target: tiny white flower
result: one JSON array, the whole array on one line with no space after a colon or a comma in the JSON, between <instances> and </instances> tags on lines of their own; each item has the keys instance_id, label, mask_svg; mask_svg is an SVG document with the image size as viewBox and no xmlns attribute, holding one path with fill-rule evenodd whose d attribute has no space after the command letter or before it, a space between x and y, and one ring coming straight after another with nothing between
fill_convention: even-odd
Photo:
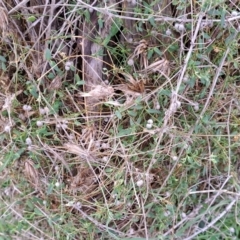
<instances>
[{"instance_id":1,"label":"tiny white flower","mask_svg":"<svg viewBox=\"0 0 240 240\"><path fill-rule=\"evenodd\" d=\"M32 109L33 108L29 105L24 105L23 108L24 111L31 111Z\"/></svg>"},{"instance_id":2,"label":"tiny white flower","mask_svg":"<svg viewBox=\"0 0 240 240\"><path fill-rule=\"evenodd\" d=\"M199 104L195 104L194 106L194 110L197 111L199 111Z\"/></svg>"},{"instance_id":3,"label":"tiny white flower","mask_svg":"<svg viewBox=\"0 0 240 240\"><path fill-rule=\"evenodd\" d=\"M132 0L131 4L134 6L137 4L136 0Z\"/></svg>"},{"instance_id":4,"label":"tiny white flower","mask_svg":"<svg viewBox=\"0 0 240 240\"><path fill-rule=\"evenodd\" d=\"M61 128L62 125L59 123L57 125L56 123L56 128Z\"/></svg>"},{"instance_id":5,"label":"tiny white flower","mask_svg":"<svg viewBox=\"0 0 240 240\"><path fill-rule=\"evenodd\" d=\"M177 161L178 157L175 155L176 156L172 156L173 161Z\"/></svg>"},{"instance_id":6,"label":"tiny white flower","mask_svg":"<svg viewBox=\"0 0 240 240\"><path fill-rule=\"evenodd\" d=\"M32 145L32 141L31 138L27 137L29 138L26 138L26 141L25 141L27 145L30 145L28 146Z\"/></svg>"},{"instance_id":7,"label":"tiny white flower","mask_svg":"<svg viewBox=\"0 0 240 240\"><path fill-rule=\"evenodd\" d=\"M71 61L67 61L65 64L65 69L66 71L70 70L72 65L73 65L73 62Z\"/></svg>"},{"instance_id":8,"label":"tiny white flower","mask_svg":"<svg viewBox=\"0 0 240 240\"><path fill-rule=\"evenodd\" d=\"M105 155L102 159L103 162L107 162L108 161L108 157L106 156Z\"/></svg>"},{"instance_id":9,"label":"tiny white flower","mask_svg":"<svg viewBox=\"0 0 240 240\"><path fill-rule=\"evenodd\" d=\"M153 124L153 121L154 120L150 119L146 122L149 124Z\"/></svg>"},{"instance_id":10,"label":"tiny white flower","mask_svg":"<svg viewBox=\"0 0 240 240\"><path fill-rule=\"evenodd\" d=\"M57 181L55 184L56 187L59 187L60 185L59 181L58 183Z\"/></svg>"},{"instance_id":11,"label":"tiny white flower","mask_svg":"<svg viewBox=\"0 0 240 240\"><path fill-rule=\"evenodd\" d=\"M168 28L166 31L166 35L168 36L172 35L172 33L170 29Z\"/></svg>"},{"instance_id":12,"label":"tiny white flower","mask_svg":"<svg viewBox=\"0 0 240 240\"><path fill-rule=\"evenodd\" d=\"M82 204L78 201L75 205L77 208L82 208Z\"/></svg>"},{"instance_id":13,"label":"tiny white flower","mask_svg":"<svg viewBox=\"0 0 240 240\"><path fill-rule=\"evenodd\" d=\"M159 110L160 108L160 104L158 102L155 107L156 110Z\"/></svg>"},{"instance_id":14,"label":"tiny white flower","mask_svg":"<svg viewBox=\"0 0 240 240\"><path fill-rule=\"evenodd\" d=\"M50 111L48 107L44 107L45 114L48 115Z\"/></svg>"},{"instance_id":15,"label":"tiny white flower","mask_svg":"<svg viewBox=\"0 0 240 240\"><path fill-rule=\"evenodd\" d=\"M110 81L106 80L103 82L107 85L110 83L108 82Z\"/></svg>"},{"instance_id":16,"label":"tiny white flower","mask_svg":"<svg viewBox=\"0 0 240 240\"><path fill-rule=\"evenodd\" d=\"M40 115L44 115L46 113L44 108L39 108L39 113Z\"/></svg>"},{"instance_id":17,"label":"tiny white flower","mask_svg":"<svg viewBox=\"0 0 240 240\"><path fill-rule=\"evenodd\" d=\"M133 66L134 64L134 60L131 58L130 58L127 63L129 66Z\"/></svg>"},{"instance_id":18,"label":"tiny white flower","mask_svg":"<svg viewBox=\"0 0 240 240\"><path fill-rule=\"evenodd\" d=\"M189 146L189 144L185 143L183 147L185 149L187 149Z\"/></svg>"},{"instance_id":19,"label":"tiny white flower","mask_svg":"<svg viewBox=\"0 0 240 240\"><path fill-rule=\"evenodd\" d=\"M139 188L140 187L144 184L144 181L142 180L140 180L136 182L136 184Z\"/></svg>"},{"instance_id":20,"label":"tiny white flower","mask_svg":"<svg viewBox=\"0 0 240 240\"><path fill-rule=\"evenodd\" d=\"M47 201L45 199L43 202L43 205L47 205Z\"/></svg>"},{"instance_id":21,"label":"tiny white flower","mask_svg":"<svg viewBox=\"0 0 240 240\"><path fill-rule=\"evenodd\" d=\"M31 145L27 147L28 151L32 151L33 149L33 147Z\"/></svg>"},{"instance_id":22,"label":"tiny white flower","mask_svg":"<svg viewBox=\"0 0 240 240\"><path fill-rule=\"evenodd\" d=\"M89 7L89 12L92 13L94 9L91 7Z\"/></svg>"},{"instance_id":23,"label":"tiny white flower","mask_svg":"<svg viewBox=\"0 0 240 240\"><path fill-rule=\"evenodd\" d=\"M165 217L167 217L171 215L170 211L165 211L164 214Z\"/></svg>"},{"instance_id":24,"label":"tiny white flower","mask_svg":"<svg viewBox=\"0 0 240 240\"><path fill-rule=\"evenodd\" d=\"M180 32L184 32L185 31L185 27L184 24L180 23L176 23L174 27L176 31Z\"/></svg>"},{"instance_id":25,"label":"tiny white flower","mask_svg":"<svg viewBox=\"0 0 240 240\"><path fill-rule=\"evenodd\" d=\"M232 18L233 17L238 16L239 13L237 11L233 10L231 13Z\"/></svg>"},{"instance_id":26,"label":"tiny white flower","mask_svg":"<svg viewBox=\"0 0 240 240\"><path fill-rule=\"evenodd\" d=\"M73 64L73 62L72 61L68 61L64 64L67 66L72 66Z\"/></svg>"},{"instance_id":27,"label":"tiny white flower","mask_svg":"<svg viewBox=\"0 0 240 240\"><path fill-rule=\"evenodd\" d=\"M232 227L230 227L229 230L232 234L233 233L235 232L235 229Z\"/></svg>"},{"instance_id":28,"label":"tiny white flower","mask_svg":"<svg viewBox=\"0 0 240 240\"><path fill-rule=\"evenodd\" d=\"M170 192L167 191L165 194L166 199L167 198L171 196Z\"/></svg>"},{"instance_id":29,"label":"tiny white flower","mask_svg":"<svg viewBox=\"0 0 240 240\"><path fill-rule=\"evenodd\" d=\"M28 107L28 105L24 105L23 108L24 111L27 111Z\"/></svg>"},{"instance_id":30,"label":"tiny white flower","mask_svg":"<svg viewBox=\"0 0 240 240\"><path fill-rule=\"evenodd\" d=\"M132 235L135 233L134 229L132 228L129 229L129 234Z\"/></svg>"},{"instance_id":31,"label":"tiny white flower","mask_svg":"<svg viewBox=\"0 0 240 240\"><path fill-rule=\"evenodd\" d=\"M42 121L38 121L37 120L36 125L39 127L43 126L43 122Z\"/></svg>"},{"instance_id":32,"label":"tiny white flower","mask_svg":"<svg viewBox=\"0 0 240 240\"><path fill-rule=\"evenodd\" d=\"M110 195L113 197L111 198L115 199L117 196L117 195L118 194L114 193Z\"/></svg>"},{"instance_id":33,"label":"tiny white flower","mask_svg":"<svg viewBox=\"0 0 240 240\"><path fill-rule=\"evenodd\" d=\"M57 164L54 169L56 170L54 171L58 171L59 170L59 166Z\"/></svg>"},{"instance_id":34,"label":"tiny white flower","mask_svg":"<svg viewBox=\"0 0 240 240\"><path fill-rule=\"evenodd\" d=\"M107 143L102 143L101 148L105 149L109 148L109 144Z\"/></svg>"},{"instance_id":35,"label":"tiny white flower","mask_svg":"<svg viewBox=\"0 0 240 240\"><path fill-rule=\"evenodd\" d=\"M133 41L133 38L129 38L128 41L130 43L134 42Z\"/></svg>"},{"instance_id":36,"label":"tiny white flower","mask_svg":"<svg viewBox=\"0 0 240 240\"><path fill-rule=\"evenodd\" d=\"M65 70L68 71L70 70L70 66L65 65Z\"/></svg>"},{"instance_id":37,"label":"tiny white flower","mask_svg":"<svg viewBox=\"0 0 240 240\"><path fill-rule=\"evenodd\" d=\"M187 217L186 213L182 212L181 215L182 218L186 218Z\"/></svg>"},{"instance_id":38,"label":"tiny white flower","mask_svg":"<svg viewBox=\"0 0 240 240\"><path fill-rule=\"evenodd\" d=\"M180 108L181 106L181 102L177 100L176 103L177 108Z\"/></svg>"},{"instance_id":39,"label":"tiny white flower","mask_svg":"<svg viewBox=\"0 0 240 240\"><path fill-rule=\"evenodd\" d=\"M187 76L186 74L183 78L183 82L186 83L188 82L189 78L188 74Z\"/></svg>"},{"instance_id":40,"label":"tiny white flower","mask_svg":"<svg viewBox=\"0 0 240 240\"><path fill-rule=\"evenodd\" d=\"M147 129L151 129L152 128L152 124L148 123L147 122L146 127Z\"/></svg>"},{"instance_id":41,"label":"tiny white flower","mask_svg":"<svg viewBox=\"0 0 240 240\"><path fill-rule=\"evenodd\" d=\"M158 32L154 30L152 31L151 32L152 37L153 36L157 36Z\"/></svg>"},{"instance_id":42,"label":"tiny white flower","mask_svg":"<svg viewBox=\"0 0 240 240\"><path fill-rule=\"evenodd\" d=\"M8 125L4 127L4 131L9 133L11 131L11 127Z\"/></svg>"}]
</instances>

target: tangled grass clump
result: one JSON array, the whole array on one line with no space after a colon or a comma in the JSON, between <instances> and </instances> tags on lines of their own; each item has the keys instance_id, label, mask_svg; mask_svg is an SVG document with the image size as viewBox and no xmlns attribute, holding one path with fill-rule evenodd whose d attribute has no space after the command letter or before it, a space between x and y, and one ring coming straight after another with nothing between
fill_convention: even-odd
<instances>
[{"instance_id":1,"label":"tangled grass clump","mask_svg":"<svg viewBox=\"0 0 240 240\"><path fill-rule=\"evenodd\" d=\"M201 239L236 239L240 237L238 210L239 204L239 88L239 23L240 10L235 1L209 1L188 3L176 0L170 1L80 1L42 0L16 2L3 0L0 4L0 131L1 156L0 161L0 199L0 239Z\"/></svg>"}]
</instances>

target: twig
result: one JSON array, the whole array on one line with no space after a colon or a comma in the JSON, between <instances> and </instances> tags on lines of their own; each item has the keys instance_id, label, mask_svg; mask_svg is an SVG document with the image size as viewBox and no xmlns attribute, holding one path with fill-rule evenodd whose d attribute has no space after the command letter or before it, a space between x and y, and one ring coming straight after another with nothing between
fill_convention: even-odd
<instances>
[{"instance_id":1,"label":"twig","mask_svg":"<svg viewBox=\"0 0 240 240\"><path fill-rule=\"evenodd\" d=\"M225 209L222 213L211 222L205 227L200 230L196 232L191 236L187 238L184 239L186 240L190 240L194 238L198 235L206 231L210 228L228 213L232 208L235 203L236 203L237 199L234 199Z\"/></svg>"},{"instance_id":2,"label":"twig","mask_svg":"<svg viewBox=\"0 0 240 240\"><path fill-rule=\"evenodd\" d=\"M114 232L120 235L120 236L124 236L124 233L122 232L107 226L100 223L93 218L87 214L82 210L81 209L76 203L75 205L74 203L73 208L83 215L83 217L87 218L90 221L98 227L98 228L109 231Z\"/></svg>"}]
</instances>

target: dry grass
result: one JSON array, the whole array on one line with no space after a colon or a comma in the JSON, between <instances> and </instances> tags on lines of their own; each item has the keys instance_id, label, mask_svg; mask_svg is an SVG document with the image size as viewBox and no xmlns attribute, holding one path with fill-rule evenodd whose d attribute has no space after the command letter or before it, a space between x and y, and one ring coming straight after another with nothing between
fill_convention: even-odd
<instances>
[{"instance_id":1,"label":"dry grass","mask_svg":"<svg viewBox=\"0 0 240 240\"><path fill-rule=\"evenodd\" d=\"M239 47L240 11L236 1L224 1L186 4L182 2L172 1L162 7L162 1L148 4L144 1L101 2L97 1L51 1L1 1L0 6L0 81L0 142L1 146L0 169L1 204L0 239L238 239L240 235L238 210L239 204L239 83Z\"/></svg>"}]
</instances>

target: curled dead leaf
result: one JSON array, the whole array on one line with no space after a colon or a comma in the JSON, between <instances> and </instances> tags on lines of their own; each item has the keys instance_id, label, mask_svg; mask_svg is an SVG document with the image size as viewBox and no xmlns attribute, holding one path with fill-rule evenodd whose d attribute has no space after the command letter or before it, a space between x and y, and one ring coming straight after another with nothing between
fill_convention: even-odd
<instances>
[{"instance_id":1,"label":"curled dead leaf","mask_svg":"<svg viewBox=\"0 0 240 240\"><path fill-rule=\"evenodd\" d=\"M91 91L85 93L81 92L80 95L83 97L90 97L96 100L103 100L103 99L111 97L114 93L114 91L113 87L109 86L99 85L97 85L93 87Z\"/></svg>"},{"instance_id":2,"label":"curled dead leaf","mask_svg":"<svg viewBox=\"0 0 240 240\"><path fill-rule=\"evenodd\" d=\"M160 60L155 62L151 64L144 69L140 71L137 72L142 73L146 73L146 74L159 72L162 75L169 76L170 72L170 62L166 59L162 59Z\"/></svg>"},{"instance_id":3,"label":"curled dead leaf","mask_svg":"<svg viewBox=\"0 0 240 240\"><path fill-rule=\"evenodd\" d=\"M51 82L49 86L47 88L50 90L57 90L61 88L62 84L62 77L58 76L56 76Z\"/></svg>"},{"instance_id":4,"label":"curled dead leaf","mask_svg":"<svg viewBox=\"0 0 240 240\"><path fill-rule=\"evenodd\" d=\"M121 73L129 83L126 84L129 90L133 91L134 92L143 93L145 89L144 82L142 81L138 81L134 79L132 75L125 73Z\"/></svg>"},{"instance_id":5,"label":"curled dead leaf","mask_svg":"<svg viewBox=\"0 0 240 240\"><path fill-rule=\"evenodd\" d=\"M31 184L36 188L38 188L39 182L39 178L38 171L35 169L33 161L29 159L27 159L24 163L24 169L25 175L30 183Z\"/></svg>"},{"instance_id":6,"label":"curled dead leaf","mask_svg":"<svg viewBox=\"0 0 240 240\"><path fill-rule=\"evenodd\" d=\"M4 33L7 31L9 23L8 18L7 12L6 12L4 8L0 7L0 28L3 32Z\"/></svg>"},{"instance_id":7,"label":"curled dead leaf","mask_svg":"<svg viewBox=\"0 0 240 240\"><path fill-rule=\"evenodd\" d=\"M85 160L88 161L96 162L97 161L95 157L91 154L90 153L88 150L75 144L70 143L66 143L62 146L67 150L67 152L74 154L77 154L75 155L79 156Z\"/></svg>"}]
</instances>

